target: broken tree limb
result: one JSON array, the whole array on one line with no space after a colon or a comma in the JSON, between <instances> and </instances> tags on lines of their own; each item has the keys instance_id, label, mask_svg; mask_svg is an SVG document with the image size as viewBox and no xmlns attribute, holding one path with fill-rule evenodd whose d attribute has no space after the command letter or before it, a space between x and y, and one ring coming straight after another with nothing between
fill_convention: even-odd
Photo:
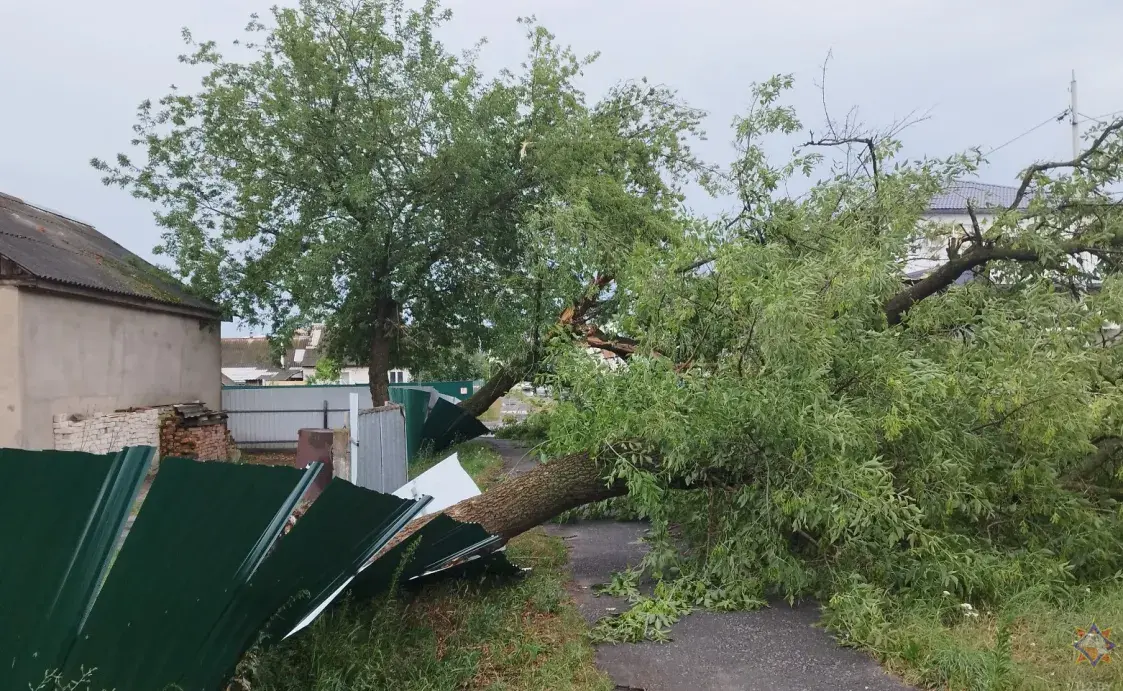
<instances>
[{"instance_id":1,"label":"broken tree limb","mask_svg":"<svg viewBox=\"0 0 1123 691\"><path fill-rule=\"evenodd\" d=\"M997 260L1010 260L1022 262L1038 262L1042 260L1042 255L1034 249L988 246L979 246L965 253L958 255L936 269L923 279L899 292L885 303L884 310L889 325L899 324L904 314L916 303L951 286L963 273ZM1071 256L1105 249L1104 247L1076 242L1070 242L1061 246L1060 253ZM1112 239L1108 244L1114 246L1123 244L1123 234Z\"/></svg>"},{"instance_id":2,"label":"broken tree limb","mask_svg":"<svg viewBox=\"0 0 1123 691\"><path fill-rule=\"evenodd\" d=\"M638 346L637 342L631 339L619 337L609 339L600 334L599 330L591 329L582 338L588 346L610 352L624 359L634 355Z\"/></svg>"},{"instance_id":3,"label":"broken tree limb","mask_svg":"<svg viewBox=\"0 0 1123 691\"><path fill-rule=\"evenodd\" d=\"M536 354L532 353L525 357L503 365L498 372L491 377L470 397L459 405L470 414L478 417L488 410L497 400L503 396L514 386L525 379L529 373L536 371L539 363Z\"/></svg>"},{"instance_id":4,"label":"broken tree limb","mask_svg":"<svg viewBox=\"0 0 1123 691\"><path fill-rule=\"evenodd\" d=\"M542 353L540 349L532 349L527 354L506 364L469 398L460 404L469 414L478 417L488 410L493 404L513 387L536 373L541 363ZM601 304L599 297L602 292L614 280L610 274L605 274L597 277L582 294L563 310L553 328L557 330L569 331L584 325L591 312Z\"/></svg>"}]
</instances>

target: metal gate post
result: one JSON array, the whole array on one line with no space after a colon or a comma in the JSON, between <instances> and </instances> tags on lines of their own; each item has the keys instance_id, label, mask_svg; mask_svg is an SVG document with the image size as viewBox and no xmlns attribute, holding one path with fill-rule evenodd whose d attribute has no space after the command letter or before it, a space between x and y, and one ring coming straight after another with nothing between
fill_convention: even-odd
<instances>
[{"instance_id":1,"label":"metal gate post","mask_svg":"<svg viewBox=\"0 0 1123 691\"><path fill-rule=\"evenodd\" d=\"M357 469L359 461L358 447L359 447L358 431L359 395L356 393L351 393L349 397L349 413L350 437L349 445L350 449L350 482L357 485Z\"/></svg>"}]
</instances>

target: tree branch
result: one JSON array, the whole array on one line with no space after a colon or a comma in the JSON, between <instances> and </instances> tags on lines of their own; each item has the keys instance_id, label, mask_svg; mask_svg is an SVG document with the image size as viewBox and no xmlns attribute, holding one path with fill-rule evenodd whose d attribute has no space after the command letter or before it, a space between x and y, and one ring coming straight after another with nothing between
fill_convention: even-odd
<instances>
[{"instance_id":1,"label":"tree branch","mask_svg":"<svg viewBox=\"0 0 1123 691\"><path fill-rule=\"evenodd\" d=\"M1011 260L1023 262L1039 262L1042 256L1036 250L1015 248L979 246L964 254L954 257L921 280L893 296L885 304L884 309L889 325L899 324L904 314L916 303L950 286L965 272L994 260ZM1093 245L1086 245L1074 242L1062 245L1061 252L1070 255L1103 250ZM1123 235L1112 240L1112 244L1123 243Z\"/></svg>"},{"instance_id":2,"label":"tree branch","mask_svg":"<svg viewBox=\"0 0 1123 691\"><path fill-rule=\"evenodd\" d=\"M1123 119L1119 119L1106 127L1093 142L1091 146L1077 157L1069 161L1040 163L1030 166L1023 175L1022 181L1012 203L1007 207L1007 211L1018 209L1035 176L1045 171L1063 168L1078 168L1100 149L1108 137L1113 133L1123 128Z\"/></svg>"},{"instance_id":3,"label":"tree branch","mask_svg":"<svg viewBox=\"0 0 1123 691\"><path fill-rule=\"evenodd\" d=\"M1010 418L1026 408L1054 397L1058 394L1052 394L1037 398L1015 407L1005 414L993 421L979 425L970 429L969 432L974 433L988 428L1001 426Z\"/></svg>"},{"instance_id":4,"label":"tree branch","mask_svg":"<svg viewBox=\"0 0 1123 691\"><path fill-rule=\"evenodd\" d=\"M638 346L638 342L624 337L618 337L611 339L604 338L597 330L593 329L588 334L584 335L583 340L591 347L611 352L624 359L628 358L635 354Z\"/></svg>"},{"instance_id":5,"label":"tree branch","mask_svg":"<svg viewBox=\"0 0 1123 691\"><path fill-rule=\"evenodd\" d=\"M826 139L821 138L817 140L813 137L802 146L812 146L829 147L840 146L850 144L862 144L867 148L869 153L872 167L872 175L875 193L879 190L879 164L876 152L876 143L872 137L837 137Z\"/></svg>"},{"instance_id":6,"label":"tree branch","mask_svg":"<svg viewBox=\"0 0 1123 691\"><path fill-rule=\"evenodd\" d=\"M968 214L970 218L973 230L973 239L977 246L982 245L983 241L982 232L978 218L972 202L969 199L966 205Z\"/></svg>"}]
</instances>

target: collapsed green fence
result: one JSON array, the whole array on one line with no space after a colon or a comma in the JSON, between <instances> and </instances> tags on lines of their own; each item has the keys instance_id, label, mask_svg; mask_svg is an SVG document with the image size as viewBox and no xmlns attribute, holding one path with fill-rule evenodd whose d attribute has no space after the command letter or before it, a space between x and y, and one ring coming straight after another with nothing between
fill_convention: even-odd
<instances>
[{"instance_id":1,"label":"collapsed green fence","mask_svg":"<svg viewBox=\"0 0 1123 691\"><path fill-rule=\"evenodd\" d=\"M431 385L410 385L391 387L389 392L392 401L403 406L406 423L407 459L412 462L422 449L431 452L440 452L456 443L470 440L489 433L489 429L475 417L453 402L441 397L445 395ZM450 384L459 384L459 382L446 382Z\"/></svg>"},{"instance_id":2,"label":"collapsed green fence","mask_svg":"<svg viewBox=\"0 0 1123 691\"><path fill-rule=\"evenodd\" d=\"M89 689L210 691L220 688L248 648L277 642L342 591L366 598L389 590L396 576L411 581L454 565L493 566L508 573L516 571L497 550L499 541L479 527L440 516L371 562L429 500L405 500L360 488L335 477L285 536L281 532L321 466L315 463L306 470L164 458L130 528L126 527L155 450L134 446L114 455L0 449L0 578L0 689L34 689L51 673L70 681L87 675Z\"/></svg>"}]
</instances>

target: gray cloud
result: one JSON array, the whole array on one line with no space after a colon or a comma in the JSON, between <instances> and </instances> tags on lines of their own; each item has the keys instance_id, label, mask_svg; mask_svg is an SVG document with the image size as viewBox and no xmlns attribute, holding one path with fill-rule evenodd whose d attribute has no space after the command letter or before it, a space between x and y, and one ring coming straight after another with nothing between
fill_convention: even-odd
<instances>
[{"instance_id":1,"label":"gray cloud","mask_svg":"<svg viewBox=\"0 0 1123 691\"><path fill-rule=\"evenodd\" d=\"M974 145L996 147L1067 107L1070 69L1078 71L1081 112L1093 116L1123 109L1123 65L1114 46L1123 20L1123 5L1107 0L1062 3L1039 0L912 0L808 0L785 2L626 0L451 0L455 16L443 38L450 47L463 48L486 35L481 64L489 73L522 60L525 44L516 16L532 14L581 54L601 50L601 58L585 78L584 87L594 97L617 79L645 77L676 87L687 101L710 112L708 140L697 149L709 159L728 159L728 122L747 106L749 84L779 72L794 72L798 85L792 100L810 127L822 122L820 95L814 84L828 49L834 56L828 78L828 96L836 114L858 105L864 122L884 125L914 110L931 110L932 118L904 133L907 155L947 155ZM204 0L191 4L122 0L27 3L3 0L0 21L0 190L88 221L134 251L148 257L160 236L145 205L119 190L104 188L87 162L91 156L109 157L128 148L134 109L141 100L165 94L169 85L194 86L198 75L178 63L180 27L189 26L197 37L227 42L237 37L251 12L267 13L267 4L246 0ZM1068 124L1051 123L997 152L981 179L1007 183L1031 160L1066 156L1070 150ZM714 202L695 198L698 208L715 209Z\"/></svg>"}]
</instances>

